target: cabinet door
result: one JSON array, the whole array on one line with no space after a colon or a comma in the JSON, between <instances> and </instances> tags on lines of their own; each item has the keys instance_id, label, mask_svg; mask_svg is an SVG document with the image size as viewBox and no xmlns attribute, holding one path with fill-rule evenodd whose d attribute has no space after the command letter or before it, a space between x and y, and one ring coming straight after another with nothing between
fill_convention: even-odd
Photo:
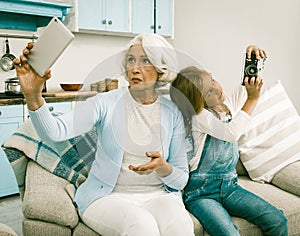
<instances>
[{"instance_id":1,"label":"cabinet door","mask_svg":"<svg viewBox=\"0 0 300 236\"><path fill-rule=\"evenodd\" d=\"M20 126L23 122L23 117L15 118L0 119L0 134L1 132L0 141L0 145L2 145L4 141L8 139Z\"/></svg>"},{"instance_id":2,"label":"cabinet door","mask_svg":"<svg viewBox=\"0 0 300 236\"><path fill-rule=\"evenodd\" d=\"M23 122L23 105L13 105L11 106L0 106L0 145L2 145L4 141L10 137L17 129Z\"/></svg>"},{"instance_id":3,"label":"cabinet door","mask_svg":"<svg viewBox=\"0 0 300 236\"><path fill-rule=\"evenodd\" d=\"M0 148L0 180L1 178L0 185L0 197L16 194L19 192L17 183L16 178L13 171L11 166L2 148ZM21 124L23 121L23 117L21 118L14 118L0 119L0 134L1 132L0 140L0 144L1 146L4 142L6 140L14 133Z\"/></svg>"},{"instance_id":4,"label":"cabinet door","mask_svg":"<svg viewBox=\"0 0 300 236\"><path fill-rule=\"evenodd\" d=\"M173 26L173 0L156 0L156 33L161 35L168 36L172 36Z\"/></svg>"},{"instance_id":5,"label":"cabinet door","mask_svg":"<svg viewBox=\"0 0 300 236\"><path fill-rule=\"evenodd\" d=\"M23 105L16 105L14 106L0 106L0 145L2 145L20 126L23 122ZM18 188L15 176L8 160L3 150L0 147L0 180L1 178L0 185L0 197L18 193Z\"/></svg>"},{"instance_id":6,"label":"cabinet door","mask_svg":"<svg viewBox=\"0 0 300 236\"><path fill-rule=\"evenodd\" d=\"M19 192L18 187L17 181L11 166L3 150L0 147L0 180L1 178L0 185L0 197L6 196L9 195L16 194Z\"/></svg>"},{"instance_id":7,"label":"cabinet door","mask_svg":"<svg viewBox=\"0 0 300 236\"><path fill-rule=\"evenodd\" d=\"M132 0L132 32L136 34L148 32L153 32L161 35L168 36L172 36L173 20L173 0Z\"/></svg>"},{"instance_id":8,"label":"cabinet door","mask_svg":"<svg viewBox=\"0 0 300 236\"><path fill-rule=\"evenodd\" d=\"M129 14L129 9L128 0L106 0L105 3L105 13L106 31L117 32L129 32L129 18L128 20Z\"/></svg>"},{"instance_id":9,"label":"cabinet door","mask_svg":"<svg viewBox=\"0 0 300 236\"><path fill-rule=\"evenodd\" d=\"M78 23L79 29L92 30L106 31L117 32L129 32L129 7L128 0L78 0Z\"/></svg>"},{"instance_id":10,"label":"cabinet door","mask_svg":"<svg viewBox=\"0 0 300 236\"><path fill-rule=\"evenodd\" d=\"M79 29L96 30L105 30L105 24L103 24L103 20L105 19L104 14L103 1L105 0L78 0L78 25Z\"/></svg>"},{"instance_id":11,"label":"cabinet door","mask_svg":"<svg viewBox=\"0 0 300 236\"><path fill-rule=\"evenodd\" d=\"M62 114L68 112L72 110L72 103L70 102L58 102L56 103L46 103L50 112L55 115L55 114L57 115Z\"/></svg>"},{"instance_id":12,"label":"cabinet door","mask_svg":"<svg viewBox=\"0 0 300 236\"><path fill-rule=\"evenodd\" d=\"M154 0L132 0L132 33L136 34L143 33L147 33L154 32Z\"/></svg>"}]
</instances>

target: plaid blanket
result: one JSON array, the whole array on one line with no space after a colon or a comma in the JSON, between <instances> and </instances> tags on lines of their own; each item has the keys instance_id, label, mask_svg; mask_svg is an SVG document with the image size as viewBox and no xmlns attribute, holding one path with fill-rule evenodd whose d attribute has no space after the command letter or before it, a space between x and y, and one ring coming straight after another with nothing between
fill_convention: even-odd
<instances>
[{"instance_id":1,"label":"plaid blanket","mask_svg":"<svg viewBox=\"0 0 300 236\"><path fill-rule=\"evenodd\" d=\"M24 188L26 168L28 160L33 160L50 172L67 180L77 188L86 179L95 155L97 138L97 133L95 129L83 135L64 141L58 142L44 141L39 138L32 124L30 119L26 120L19 128L9 139L5 141L2 147L7 156L16 176L20 191L21 192Z\"/></svg>"}]
</instances>

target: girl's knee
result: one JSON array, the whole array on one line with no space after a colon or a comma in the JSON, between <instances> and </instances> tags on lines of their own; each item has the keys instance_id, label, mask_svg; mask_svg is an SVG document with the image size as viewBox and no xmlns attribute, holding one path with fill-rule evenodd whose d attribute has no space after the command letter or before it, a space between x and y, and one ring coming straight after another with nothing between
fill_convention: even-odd
<instances>
[{"instance_id":1,"label":"girl's knee","mask_svg":"<svg viewBox=\"0 0 300 236\"><path fill-rule=\"evenodd\" d=\"M269 226L269 228L270 229L266 230L266 235L273 235L284 236L288 236L288 220L285 216L282 211L279 211L279 213L272 216L272 222Z\"/></svg>"},{"instance_id":2,"label":"girl's knee","mask_svg":"<svg viewBox=\"0 0 300 236\"><path fill-rule=\"evenodd\" d=\"M281 212L280 210L281 214L278 214L278 220L277 218L278 225L277 227L279 232L281 233L277 235L281 235L286 236L288 235L288 220L285 215L284 215L282 211Z\"/></svg>"}]
</instances>

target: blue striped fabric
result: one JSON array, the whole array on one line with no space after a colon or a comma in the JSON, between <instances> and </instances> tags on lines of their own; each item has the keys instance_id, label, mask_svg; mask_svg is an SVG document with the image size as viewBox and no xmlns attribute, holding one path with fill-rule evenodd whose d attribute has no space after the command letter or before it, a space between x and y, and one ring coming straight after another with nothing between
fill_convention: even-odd
<instances>
[{"instance_id":1,"label":"blue striped fabric","mask_svg":"<svg viewBox=\"0 0 300 236\"><path fill-rule=\"evenodd\" d=\"M26 166L28 159L35 161L50 172L67 180L77 188L87 177L91 164L94 159L96 149L97 135L96 129L93 130L83 135L64 141L59 142L43 141L38 137L30 120L30 119L21 125L21 126L9 139L5 141L2 147L6 154L14 170L20 189L24 184L24 179Z\"/></svg>"}]
</instances>

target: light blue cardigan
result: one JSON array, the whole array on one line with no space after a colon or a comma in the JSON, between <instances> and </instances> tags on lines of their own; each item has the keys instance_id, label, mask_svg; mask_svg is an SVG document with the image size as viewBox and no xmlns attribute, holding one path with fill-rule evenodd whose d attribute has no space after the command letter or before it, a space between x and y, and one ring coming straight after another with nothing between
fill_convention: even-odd
<instances>
[{"instance_id":1,"label":"light blue cardigan","mask_svg":"<svg viewBox=\"0 0 300 236\"><path fill-rule=\"evenodd\" d=\"M111 193L117 181L120 171L123 155L123 150L122 145L126 128L124 95L129 93L127 88L122 88L106 93L100 93L75 106L73 112L56 117L52 116L45 104L36 111L28 111L37 132L42 139L50 139L56 141L65 140L89 131L95 126L98 133L97 152L87 179L77 190L75 197L75 201L81 214L85 211L88 206L95 200ZM179 110L175 104L165 97L161 96L161 137L163 144L163 157L173 166L173 170L171 174L160 179L164 182L165 190L180 194L188 180L188 163L186 155L185 134L183 119Z\"/></svg>"}]
</instances>

